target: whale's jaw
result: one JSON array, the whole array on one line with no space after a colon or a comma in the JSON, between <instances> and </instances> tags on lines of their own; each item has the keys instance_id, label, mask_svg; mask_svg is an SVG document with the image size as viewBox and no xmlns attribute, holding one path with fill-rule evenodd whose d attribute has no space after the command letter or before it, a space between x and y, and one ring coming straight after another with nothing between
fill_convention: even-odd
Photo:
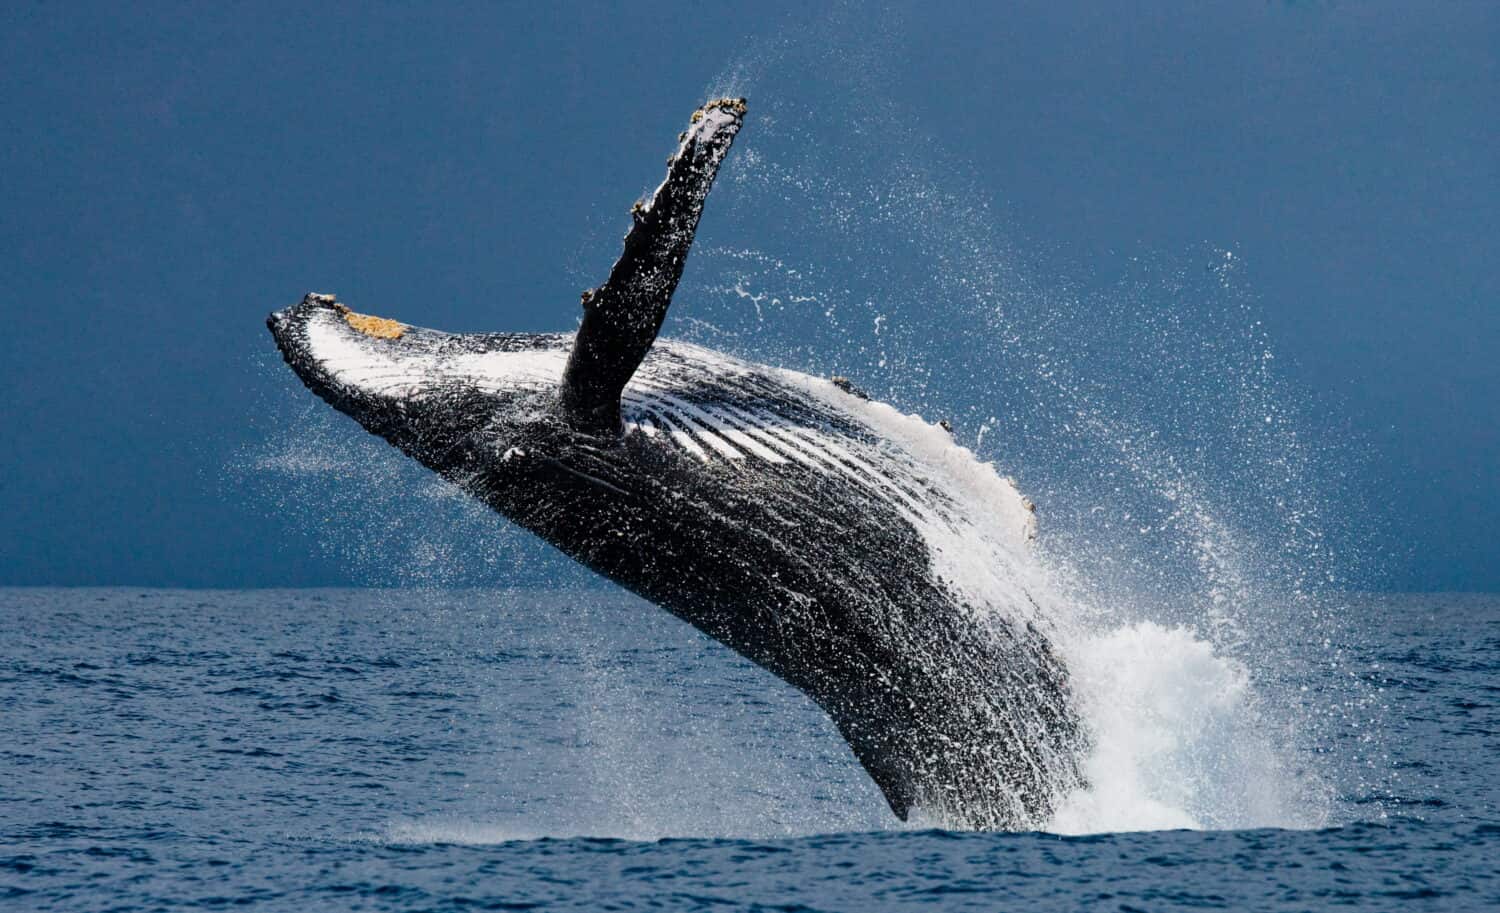
<instances>
[{"instance_id":1,"label":"whale's jaw","mask_svg":"<svg viewBox=\"0 0 1500 913\"><path fill-rule=\"evenodd\" d=\"M342 411L359 420L392 398L391 393L362 382L356 367L361 363L373 365L402 358L398 344L408 329L395 321L355 313L330 294L308 293L298 304L270 313L266 323L286 363L310 390Z\"/></svg>"}]
</instances>

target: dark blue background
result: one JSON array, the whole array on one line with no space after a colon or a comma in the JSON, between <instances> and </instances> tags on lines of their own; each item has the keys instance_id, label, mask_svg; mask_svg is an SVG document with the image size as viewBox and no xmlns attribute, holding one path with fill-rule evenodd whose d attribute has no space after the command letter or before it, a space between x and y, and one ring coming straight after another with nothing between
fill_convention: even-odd
<instances>
[{"instance_id":1,"label":"dark blue background","mask_svg":"<svg viewBox=\"0 0 1500 913\"><path fill-rule=\"evenodd\" d=\"M365 309L444 329L561 330L573 325L578 292L607 272L629 200L656 180L683 117L747 46L820 34L847 49L871 42L883 49L868 82L973 175L978 193L1004 211L1017 250L1082 287L1110 285L1134 257L1215 244L1238 252L1289 387L1318 397L1311 418L1359 453L1340 496L1372 519L1380 568L1357 586L1500 589L1494 542L1500 518L1500 285L1495 278L1500 9L1491 4L1245 4L1236 8L1029 3L982 11L938 2L907 10L843 8L835 28L796 5L705 11L692 4L391 6L314 13L298 5L123 7L13 3L0 14L0 294L4 317L0 343L0 584L277 585L348 582L350 573L295 534L303 518L277 513L225 481L226 465L265 432L266 405L293 394L261 324L264 314L312 290L329 290ZM817 66L776 69L750 89L784 104L829 104ZM795 247L812 239L776 236L773 222L752 226L768 246ZM702 238L724 230L711 207ZM902 287L873 290L902 303Z\"/></svg>"}]
</instances>

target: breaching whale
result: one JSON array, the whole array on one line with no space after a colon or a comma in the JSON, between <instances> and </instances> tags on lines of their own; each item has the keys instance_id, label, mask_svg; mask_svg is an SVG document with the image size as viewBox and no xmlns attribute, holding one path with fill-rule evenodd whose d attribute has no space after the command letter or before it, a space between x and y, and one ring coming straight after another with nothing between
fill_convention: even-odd
<instances>
[{"instance_id":1,"label":"breaching whale","mask_svg":"<svg viewBox=\"0 0 1500 913\"><path fill-rule=\"evenodd\" d=\"M1034 525L1029 502L940 428L870 400L848 383L755 364L693 345L656 339L680 276L712 181L745 117L744 99L719 99L694 112L655 194L634 206L623 253L604 284L585 293L577 334L449 334L355 312L329 295L313 294L267 319L283 358L312 391L374 433L587 567L668 610L803 691L826 712L900 819L917 807L954 826L1015 829L1041 825L1064 793L1081 783L1078 762L1085 740L1049 628L1018 571Z\"/></svg>"}]
</instances>

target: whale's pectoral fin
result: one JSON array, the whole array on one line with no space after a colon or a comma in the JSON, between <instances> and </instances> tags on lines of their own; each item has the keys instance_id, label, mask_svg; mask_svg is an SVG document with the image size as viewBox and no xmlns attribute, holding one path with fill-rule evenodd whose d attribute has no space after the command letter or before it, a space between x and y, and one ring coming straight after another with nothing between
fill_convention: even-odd
<instances>
[{"instance_id":1,"label":"whale's pectoral fin","mask_svg":"<svg viewBox=\"0 0 1500 913\"><path fill-rule=\"evenodd\" d=\"M675 154L670 158L667 176L648 202L639 202L632 208L633 226L624 238L624 250L604 285L583 294L584 316L562 380L561 405L572 424L590 431L615 431L620 427L619 400L623 388L649 350L663 322L672 295L678 283L708 193L718 169L742 123L746 108L743 98L714 100L695 112Z\"/></svg>"}]
</instances>

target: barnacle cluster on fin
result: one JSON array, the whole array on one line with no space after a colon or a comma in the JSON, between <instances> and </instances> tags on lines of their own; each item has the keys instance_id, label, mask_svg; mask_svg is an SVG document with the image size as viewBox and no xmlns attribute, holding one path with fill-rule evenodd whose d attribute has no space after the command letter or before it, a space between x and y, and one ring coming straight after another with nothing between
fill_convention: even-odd
<instances>
[{"instance_id":1,"label":"barnacle cluster on fin","mask_svg":"<svg viewBox=\"0 0 1500 913\"><path fill-rule=\"evenodd\" d=\"M1033 500L1022 495L1022 504L1028 515L1024 523L1023 534L1027 542L1036 540L1038 534L1037 507ZM1015 488L1020 488L1015 480L1008 476L1004 479Z\"/></svg>"},{"instance_id":2,"label":"barnacle cluster on fin","mask_svg":"<svg viewBox=\"0 0 1500 913\"><path fill-rule=\"evenodd\" d=\"M690 122L695 124L702 120L706 113L715 110L724 109L735 115L743 115L747 112L746 98L722 97L708 102L702 107L694 111Z\"/></svg>"},{"instance_id":3,"label":"barnacle cluster on fin","mask_svg":"<svg viewBox=\"0 0 1500 913\"><path fill-rule=\"evenodd\" d=\"M855 385L848 377L840 375L835 375L829 379L837 388L862 400L870 400L869 395L863 390Z\"/></svg>"},{"instance_id":4,"label":"barnacle cluster on fin","mask_svg":"<svg viewBox=\"0 0 1500 913\"><path fill-rule=\"evenodd\" d=\"M407 327L397 321L387 318L356 313L346 306L335 301L334 306L351 328L370 337L384 339L399 339L405 334ZM330 300L333 296L322 296Z\"/></svg>"},{"instance_id":5,"label":"barnacle cluster on fin","mask_svg":"<svg viewBox=\"0 0 1500 913\"><path fill-rule=\"evenodd\" d=\"M746 99L742 97L722 97L707 103L704 107L705 111L720 109L726 109L737 115L743 115L747 112Z\"/></svg>"}]
</instances>

